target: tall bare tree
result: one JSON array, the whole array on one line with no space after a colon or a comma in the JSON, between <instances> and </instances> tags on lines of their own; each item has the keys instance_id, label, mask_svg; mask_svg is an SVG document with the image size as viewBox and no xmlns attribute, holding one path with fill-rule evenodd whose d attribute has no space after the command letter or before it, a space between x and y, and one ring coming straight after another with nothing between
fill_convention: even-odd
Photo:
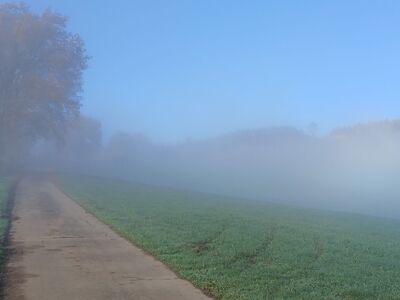
<instances>
[{"instance_id":1,"label":"tall bare tree","mask_svg":"<svg viewBox=\"0 0 400 300\"><path fill-rule=\"evenodd\" d=\"M66 27L67 18L51 10L47 10L39 15L32 13L25 4L0 4L0 168L27 148L31 143L40 138L62 140L68 120L78 115L81 106L82 74L86 68L88 59L83 42L79 35L69 32Z\"/></svg>"}]
</instances>

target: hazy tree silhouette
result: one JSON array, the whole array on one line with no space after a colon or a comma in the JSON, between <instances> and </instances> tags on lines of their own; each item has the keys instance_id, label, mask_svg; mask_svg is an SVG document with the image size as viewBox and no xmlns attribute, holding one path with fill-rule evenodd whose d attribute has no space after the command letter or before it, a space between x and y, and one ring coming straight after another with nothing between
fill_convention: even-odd
<instances>
[{"instance_id":1,"label":"hazy tree silhouette","mask_svg":"<svg viewBox=\"0 0 400 300\"><path fill-rule=\"evenodd\" d=\"M81 106L82 74L86 67L88 58L82 39L76 34L69 32L66 28L67 18L51 10L47 10L39 15L32 13L25 4L0 4L0 170L14 161L35 141L40 138L62 140L68 121L78 115Z\"/></svg>"}]
</instances>

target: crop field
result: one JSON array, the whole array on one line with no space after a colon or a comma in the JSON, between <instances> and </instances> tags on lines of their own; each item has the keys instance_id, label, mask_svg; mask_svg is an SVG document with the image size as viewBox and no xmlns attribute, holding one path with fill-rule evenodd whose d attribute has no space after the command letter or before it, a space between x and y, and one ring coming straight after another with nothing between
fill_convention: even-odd
<instances>
[{"instance_id":1,"label":"crop field","mask_svg":"<svg viewBox=\"0 0 400 300\"><path fill-rule=\"evenodd\" d=\"M60 176L57 181L62 189L86 209L114 228L117 232L170 266L181 277L189 280L209 294L220 299L400 299L400 221L349 214L297 209L268 203L235 199L213 195L187 192L89 177Z\"/></svg>"}]
</instances>

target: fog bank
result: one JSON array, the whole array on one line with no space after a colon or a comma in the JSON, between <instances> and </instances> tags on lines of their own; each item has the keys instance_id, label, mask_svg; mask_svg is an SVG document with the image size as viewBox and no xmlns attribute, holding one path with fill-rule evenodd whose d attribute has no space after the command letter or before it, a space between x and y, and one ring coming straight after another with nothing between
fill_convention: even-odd
<instances>
[{"instance_id":1,"label":"fog bank","mask_svg":"<svg viewBox=\"0 0 400 300\"><path fill-rule=\"evenodd\" d=\"M324 136L319 136L291 127L262 128L237 131L223 136L203 140L189 141L174 145L161 145L140 134L118 133L103 143L101 135L101 125L98 121L84 117L70 126L69 132L62 145L54 145L44 142L38 143L32 153L30 164L32 168L55 172L71 172L127 179L136 182L180 188L211 193L216 193L295 205L363 213L383 216L400 217L400 184L397 182L400 174L400 120L365 123L337 129Z\"/></svg>"}]
</instances>

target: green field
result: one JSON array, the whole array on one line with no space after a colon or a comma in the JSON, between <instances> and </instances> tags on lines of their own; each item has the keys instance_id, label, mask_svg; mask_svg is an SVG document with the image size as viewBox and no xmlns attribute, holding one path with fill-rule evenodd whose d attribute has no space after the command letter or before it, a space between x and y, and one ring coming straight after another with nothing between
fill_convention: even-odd
<instances>
[{"instance_id":1,"label":"green field","mask_svg":"<svg viewBox=\"0 0 400 300\"><path fill-rule=\"evenodd\" d=\"M10 181L9 179L0 177L0 263L3 259L4 251L2 243L3 243L7 228L8 227L9 217L7 214L7 205L8 195L10 188Z\"/></svg>"},{"instance_id":2,"label":"green field","mask_svg":"<svg viewBox=\"0 0 400 300\"><path fill-rule=\"evenodd\" d=\"M61 176L58 182L66 193L122 235L166 263L181 276L215 297L222 299L400 299L400 221L340 213L332 213L298 209L258 202L227 198L219 196L186 192L95 178Z\"/></svg>"}]
</instances>

